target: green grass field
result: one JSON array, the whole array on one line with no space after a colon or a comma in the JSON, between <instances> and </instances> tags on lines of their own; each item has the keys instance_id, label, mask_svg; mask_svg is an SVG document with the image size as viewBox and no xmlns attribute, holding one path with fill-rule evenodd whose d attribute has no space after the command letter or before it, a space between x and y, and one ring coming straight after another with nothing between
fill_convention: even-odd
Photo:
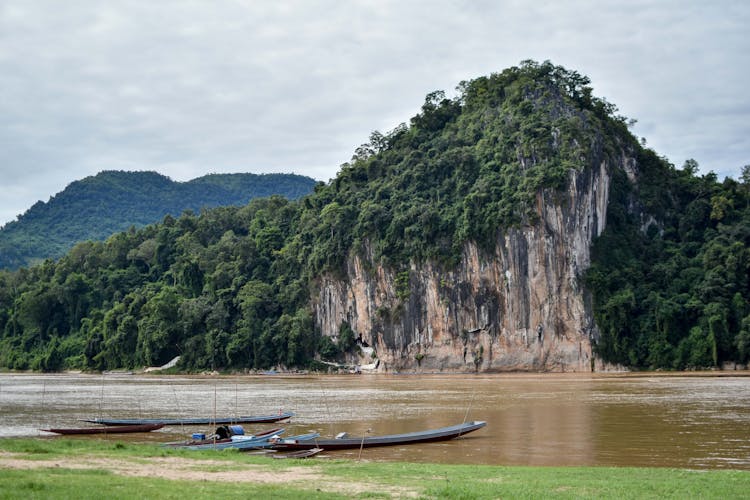
<instances>
[{"instance_id":1,"label":"green grass field","mask_svg":"<svg viewBox=\"0 0 750 500\"><path fill-rule=\"evenodd\" d=\"M520 467L395 463L340 460L320 457L304 460L274 460L267 457L235 452L193 452L165 449L151 445L122 444L118 442L59 438L55 439L0 439L0 499L69 498L73 499L104 498L176 498L186 500L196 498L449 498L469 499L512 498L750 498L750 471L720 470L705 471L658 468L568 467Z\"/></svg>"}]
</instances>

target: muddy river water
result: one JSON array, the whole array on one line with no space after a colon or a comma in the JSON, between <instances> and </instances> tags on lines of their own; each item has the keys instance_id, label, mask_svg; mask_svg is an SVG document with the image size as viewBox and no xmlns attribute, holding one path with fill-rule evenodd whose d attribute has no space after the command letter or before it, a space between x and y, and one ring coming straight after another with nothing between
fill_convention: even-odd
<instances>
[{"instance_id":1,"label":"muddy river water","mask_svg":"<svg viewBox=\"0 0 750 500\"><path fill-rule=\"evenodd\" d=\"M94 417L161 417L267 415L281 411L295 411L295 417L285 425L287 435L317 430L325 438L346 430L352 436L389 434L434 428L472 420L487 420L487 427L458 440L414 446L365 449L362 459L475 464L638 466L705 468L730 468L750 470L750 372L732 374L576 374L448 375L406 375L292 376L288 375L199 377L138 375L30 374L0 374L0 437L23 436L50 436L39 428L83 426L79 419ZM103 439L166 442L211 429L198 427L169 427L147 434L107 436ZM328 453L336 457L357 456L357 450ZM261 430L269 426L245 424L246 433Z\"/></svg>"}]
</instances>

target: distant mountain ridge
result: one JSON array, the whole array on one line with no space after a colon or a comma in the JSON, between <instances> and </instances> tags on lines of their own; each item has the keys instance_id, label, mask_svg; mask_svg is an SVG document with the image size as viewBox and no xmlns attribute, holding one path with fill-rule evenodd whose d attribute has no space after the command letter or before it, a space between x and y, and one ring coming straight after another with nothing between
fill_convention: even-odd
<instances>
[{"instance_id":1,"label":"distant mountain ridge","mask_svg":"<svg viewBox=\"0 0 750 500\"><path fill-rule=\"evenodd\" d=\"M103 171L95 175L73 182L47 202L38 201L16 220L0 228L0 269L14 269L31 265L49 258L56 259L62 256L78 242L89 240L102 240L114 233L160 221L167 215L178 216L187 209L197 213L204 208L245 205L253 198L280 195L288 199L296 199L311 192L316 181L309 177L293 174L210 174L185 182L177 182L164 175L151 171Z\"/></svg>"}]
</instances>

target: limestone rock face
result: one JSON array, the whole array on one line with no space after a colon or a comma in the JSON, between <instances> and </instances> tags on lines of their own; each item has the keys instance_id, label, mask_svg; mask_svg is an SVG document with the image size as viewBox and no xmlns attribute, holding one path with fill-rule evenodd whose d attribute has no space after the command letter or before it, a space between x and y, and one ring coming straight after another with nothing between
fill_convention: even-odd
<instances>
[{"instance_id":1,"label":"limestone rock face","mask_svg":"<svg viewBox=\"0 0 750 500\"><path fill-rule=\"evenodd\" d=\"M546 190L536 193L536 223L508 230L498 238L494 253L483 252L473 243L466 243L459 265L449 271L430 263L412 264L407 275L373 264L369 256L352 255L347 261L345 279L326 275L321 280L313 304L317 325L325 335L336 337L343 322L347 322L362 341L375 349L379 371L440 371L453 372L498 371L591 371L597 363L592 358L592 341L597 335L588 294L582 285L583 272L589 267L591 241L604 230L612 168L624 169L629 177L636 178L635 161L623 154L618 159L602 160L597 166L570 172L567 189L561 192Z\"/></svg>"}]
</instances>

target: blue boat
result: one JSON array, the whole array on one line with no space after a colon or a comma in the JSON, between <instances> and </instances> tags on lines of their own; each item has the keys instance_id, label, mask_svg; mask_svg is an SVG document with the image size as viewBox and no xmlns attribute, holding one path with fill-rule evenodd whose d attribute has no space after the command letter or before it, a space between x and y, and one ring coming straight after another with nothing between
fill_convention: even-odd
<instances>
[{"instance_id":1,"label":"blue boat","mask_svg":"<svg viewBox=\"0 0 750 500\"><path fill-rule=\"evenodd\" d=\"M164 443L163 446L182 448L189 446L209 445L213 445L231 442L233 437L241 436L246 439L266 437L270 437L275 435L279 435L285 432L284 428L279 427L258 432L252 435L245 435L241 426L222 426L217 428L217 432L210 436L200 433L193 434L193 439L188 441L181 441Z\"/></svg>"},{"instance_id":2,"label":"blue boat","mask_svg":"<svg viewBox=\"0 0 750 500\"><path fill-rule=\"evenodd\" d=\"M110 419L102 418L88 419L82 420L87 422L111 426L126 425L158 424L165 425L222 425L244 423L270 423L282 421L291 418L295 414L292 412L279 412L278 414L258 416L247 416L208 418L156 418L134 419Z\"/></svg>"},{"instance_id":3,"label":"blue boat","mask_svg":"<svg viewBox=\"0 0 750 500\"><path fill-rule=\"evenodd\" d=\"M180 449L195 450L221 450L232 449L242 451L269 448L276 443L281 442L293 442L297 443L312 440L320 436L318 432L297 435L284 439L279 439L279 433L271 436L253 437L244 437L236 436L229 442L203 444L191 446L184 446Z\"/></svg>"}]
</instances>

